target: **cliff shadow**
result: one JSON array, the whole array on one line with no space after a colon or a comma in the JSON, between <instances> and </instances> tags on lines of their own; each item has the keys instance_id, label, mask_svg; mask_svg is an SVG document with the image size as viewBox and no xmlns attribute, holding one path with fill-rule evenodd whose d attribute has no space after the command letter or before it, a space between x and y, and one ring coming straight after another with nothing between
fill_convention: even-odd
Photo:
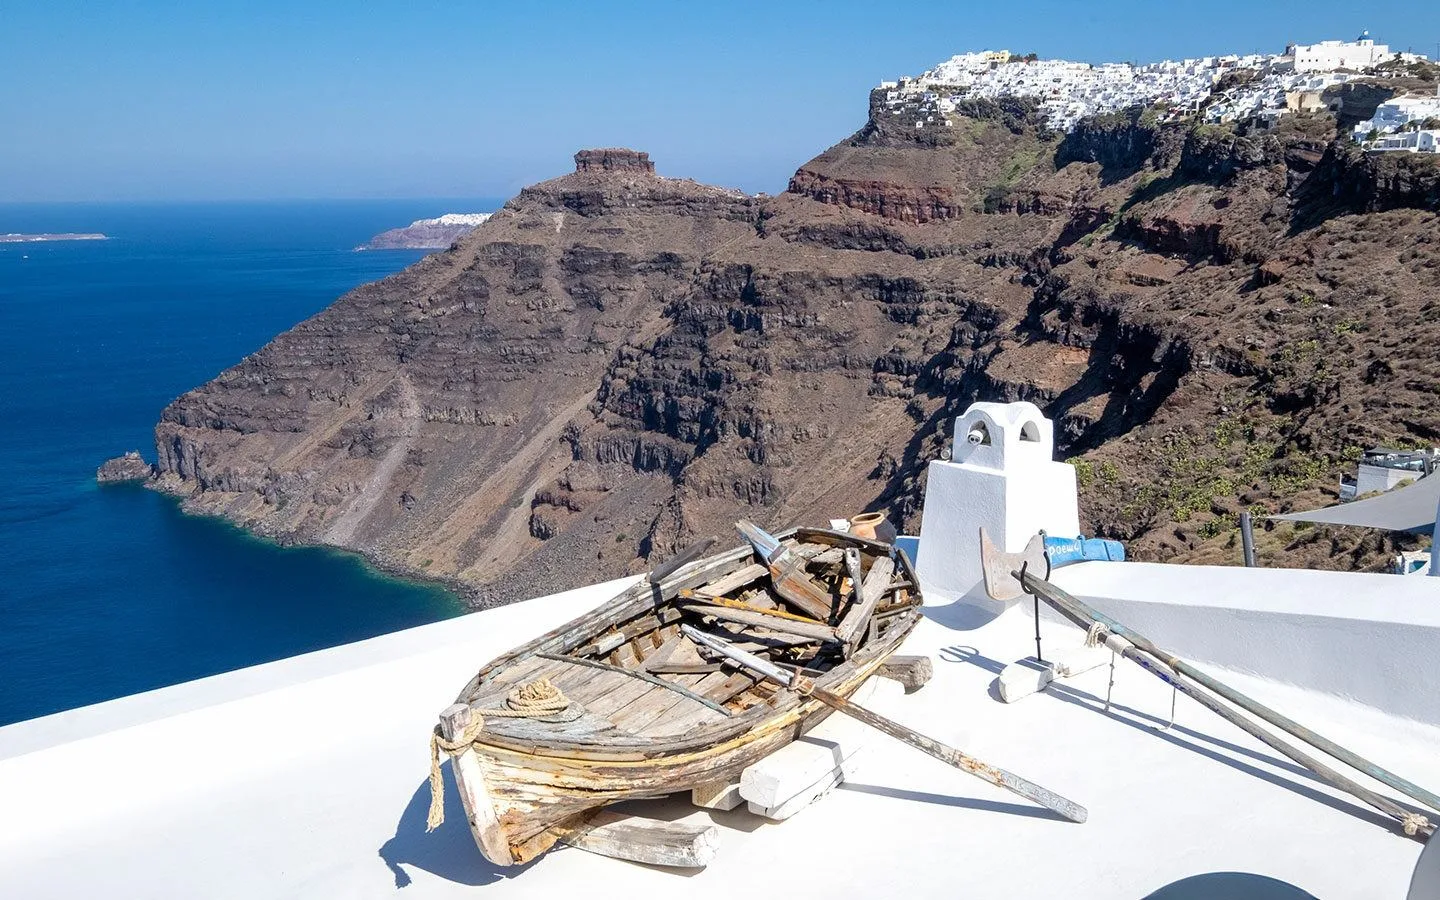
<instances>
[{"instance_id":1,"label":"cliff shadow","mask_svg":"<svg viewBox=\"0 0 1440 900\"><path fill-rule=\"evenodd\" d=\"M426 832L430 795L428 778L421 781L399 818L393 836L376 851L393 875L395 888L402 889L411 886L413 879L403 866L416 868L453 883L476 887L491 884L523 873L529 865L503 869L491 863L482 856L471 834L450 765L441 767L445 785L445 823L433 832Z\"/></svg>"}]
</instances>

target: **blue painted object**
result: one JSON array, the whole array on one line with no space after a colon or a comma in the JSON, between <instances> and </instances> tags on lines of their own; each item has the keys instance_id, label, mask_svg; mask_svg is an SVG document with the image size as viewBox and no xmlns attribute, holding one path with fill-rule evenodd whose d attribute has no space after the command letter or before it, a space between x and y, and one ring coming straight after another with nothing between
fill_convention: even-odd
<instances>
[{"instance_id":1,"label":"blue painted object","mask_svg":"<svg viewBox=\"0 0 1440 900\"><path fill-rule=\"evenodd\" d=\"M1056 568L1082 561L1125 561L1125 552L1122 544L1114 540L1094 538L1087 539L1083 535L1076 538L1066 538L1045 536L1044 545L1051 567Z\"/></svg>"}]
</instances>

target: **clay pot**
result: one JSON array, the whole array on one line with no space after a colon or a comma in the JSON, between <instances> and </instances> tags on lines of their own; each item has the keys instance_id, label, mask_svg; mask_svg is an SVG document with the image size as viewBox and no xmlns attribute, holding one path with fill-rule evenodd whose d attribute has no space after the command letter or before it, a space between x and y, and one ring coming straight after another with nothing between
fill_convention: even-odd
<instances>
[{"instance_id":1,"label":"clay pot","mask_svg":"<svg viewBox=\"0 0 1440 900\"><path fill-rule=\"evenodd\" d=\"M883 512L867 512L855 516L850 519L850 526L849 533L863 539L876 540L886 543L893 543L896 536L896 529L888 521Z\"/></svg>"}]
</instances>

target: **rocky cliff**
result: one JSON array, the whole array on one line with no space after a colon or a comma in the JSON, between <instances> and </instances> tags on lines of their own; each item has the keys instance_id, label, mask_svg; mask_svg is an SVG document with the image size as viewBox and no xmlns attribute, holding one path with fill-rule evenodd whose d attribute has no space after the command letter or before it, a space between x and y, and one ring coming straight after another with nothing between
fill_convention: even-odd
<instances>
[{"instance_id":1,"label":"rocky cliff","mask_svg":"<svg viewBox=\"0 0 1440 900\"><path fill-rule=\"evenodd\" d=\"M1037 129L1032 106L986 101L919 137L873 116L859 132L799 168L784 195L760 198L656 175L647 155L623 150L581 151L574 173L526 189L476 232L392 278L360 288L166 409L157 431L161 487L186 497L187 509L223 515L267 535L360 549L387 566L462 583L482 602L519 598L628 572L743 515L776 525L883 507L905 527L917 527L926 461L940 454L952 420L973 400L1034 400L1056 419L1063 453L1077 461L1089 528L1127 541L1138 558L1231 561L1237 512L1316 503L1365 444L1440 440L1435 401L1440 391L1440 257L1433 162L1359 157L1335 142L1332 118L1292 117L1268 133L1148 124L1142 114L1107 117L1064 137ZM1262 558L1294 564L1373 565L1388 545L1380 536L1283 527L1262 535Z\"/></svg>"}]
</instances>

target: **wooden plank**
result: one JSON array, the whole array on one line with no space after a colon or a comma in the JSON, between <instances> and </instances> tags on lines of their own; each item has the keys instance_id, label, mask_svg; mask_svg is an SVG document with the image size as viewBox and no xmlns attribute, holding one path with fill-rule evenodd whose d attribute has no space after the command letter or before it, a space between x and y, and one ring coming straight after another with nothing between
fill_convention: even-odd
<instances>
[{"instance_id":1,"label":"wooden plank","mask_svg":"<svg viewBox=\"0 0 1440 900\"><path fill-rule=\"evenodd\" d=\"M842 562L844 557L844 547L831 547L821 552L810 558L809 562L814 565L834 565Z\"/></svg>"},{"instance_id":2,"label":"wooden plank","mask_svg":"<svg viewBox=\"0 0 1440 900\"><path fill-rule=\"evenodd\" d=\"M720 670L721 666L717 663L709 663L689 664L663 663L655 666L647 666L646 670L655 675L672 674L703 674Z\"/></svg>"},{"instance_id":3,"label":"wooden plank","mask_svg":"<svg viewBox=\"0 0 1440 900\"><path fill-rule=\"evenodd\" d=\"M890 582L894 571L894 561L888 557L881 557L876 559L865 576L859 591L859 600L845 615L835 632L837 637L844 645L847 656L854 651L857 639L866 627L875 608Z\"/></svg>"},{"instance_id":4,"label":"wooden plank","mask_svg":"<svg viewBox=\"0 0 1440 900\"><path fill-rule=\"evenodd\" d=\"M809 624L789 618L782 618L766 611L738 608L729 605L721 606L697 601L677 604L681 609L720 620L755 626L761 626L768 630L804 637L810 640L837 641L836 630L820 623Z\"/></svg>"},{"instance_id":5,"label":"wooden plank","mask_svg":"<svg viewBox=\"0 0 1440 900\"><path fill-rule=\"evenodd\" d=\"M530 674L549 665L547 660L532 655L513 664L497 671L485 680L489 683L499 683L511 685L525 681L532 680Z\"/></svg>"},{"instance_id":6,"label":"wooden plank","mask_svg":"<svg viewBox=\"0 0 1440 900\"><path fill-rule=\"evenodd\" d=\"M739 599L750 605L763 610L778 610L779 604L775 598L762 588L759 588L744 595Z\"/></svg>"},{"instance_id":7,"label":"wooden plank","mask_svg":"<svg viewBox=\"0 0 1440 900\"><path fill-rule=\"evenodd\" d=\"M600 668L624 674L673 691L686 698L710 707L728 716L728 711L705 698L692 692L686 687L678 682L659 678L643 671L615 666L592 660L543 654L548 657L564 663Z\"/></svg>"},{"instance_id":8,"label":"wooden plank","mask_svg":"<svg viewBox=\"0 0 1440 900\"><path fill-rule=\"evenodd\" d=\"M451 757L452 771L473 838L484 856L497 865L506 866L514 864L508 841L500 824L493 800L490 795L481 761L472 745ZM465 704L455 704L445 710L441 717L442 734L449 742L457 740L469 724L472 713Z\"/></svg>"},{"instance_id":9,"label":"wooden plank","mask_svg":"<svg viewBox=\"0 0 1440 900\"><path fill-rule=\"evenodd\" d=\"M617 648L612 655L612 659L617 667L628 670L633 670L639 667L640 660L635 650L631 644L627 643Z\"/></svg>"},{"instance_id":10,"label":"wooden plank","mask_svg":"<svg viewBox=\"0 0 1440 900\"><path fill-rule=\"evenodd\" d=\"M604 856L647 864L689 868L702 868L712 861L719 847L720 831L714 824L694 825L650 819L603 810L578 825L558 828L561 841L571 846Z\"/></svg>"},{"instance_id":11,"label":"wooden plank","mask_svg":"<svg viewBox=\"0 0 1440 900\"><path fill-rule=\"evenodd\" d=\"M579 656L592 656L609 653L626 643L641 635L674 622L680 618L680 612L666 605L652 614L641 616L620 628L608 632L595 640L576 649L573 654Z\"/></svg>"},{"instance_id":12,"label":"wooden plank","mask_svg":"<svg viewBox=\"0 0 1440 900\"><path fill-rule=\"evenodd\" d=\"M589 712L572 721L562 722L524 717L486 718L484 734L522 741L547 741L562 740L592 743L602 740L609 733L615 732L617 726L609 719Z\"/></svg>"},{"instance_id":13,"label":"wooden plank","mask_svg":"<svg viewBox=\"0 0 1440 900\"><path fill-rule=\"evenodd\" d=\"M470 701L471 707L484 708L497 708L503 705L508 694L520 684L543 678L556 679L567 669L553 661L542 657L531 657L535 665L528 665L524 675L514 680L494 681L485 683L475 692ZM503 670L496 675L504 675L509 670Z\"/></svg>"},{"instance_id":14,"label":"wooden plank","mask_svg":"<svg viewBox=\"0 0 1440 900\"><path fill-rule=\"evenodd\" d=\"M677 707L689 708L689 702L684 696L664 691L655 690L642 697L617 714L616 721L634 734L642 734L646 728ZM689 690L689 686L704 676L674 676L674 681L666 682ZM706 708L713 702L706 699ZM734 715L727 710L726 715Z\"/></svg>"},{"instance_id":15,"label":"wooden plank","mask_svg":"<svg viewBox=\"0 0 1440 900\"><path fill-rule=\"evenodd\" d=\"M593 670L584 668L575 668L576 674L583 672L593 676L578 686L562 688L571 701L579 703L589 712L595 712L594 703L614 691L635 681L626 675L619 673Z\"/></svg>"},{"instance_id":16,"label":"wooden plank","mask_svg":"<svg viewBox=\"0 0 1440 900\"><path fill-rule=\"evenodd\" d=\"M657 689L652 685L642 680L620 676L616 676L624 679L625 684L617 685L611 690L598 697L588 700L584 704L586 710L591 713L608 718L613 722L614 717L617 712L646 694Z\"/></svg>"},{"instance_id":17,"label":"wooden plank","mask_svg":"<svg viewBox=\"0 0 1440 900\"><path fill-rule=\"evenodd\" d=\"M818 621L827 621L831 612L833 596L813 580L804 570L803 560L795 557L777 564L772 564L770 568L772 586L780 598Z\"/></svg>"},{"instance_id":18,"label":"wooden plank","mask_svg":"<svg viewBox=\"0 0 1440 900\"><path fill-rule=\"evenodd\" d=\"M725 681L706 692L707 698L723 704L749 688L756 683L756 679L749 675L742 672L737 672L727 677Z\"/></svg>"},{"instance_id":19,"label":"wooden plank","mask_svg":"<svg viewBox=\"0 0 1440 900\"><path fill-rule=\"evenodd\" d=\"M703 724L724 721L724 717L720 716L707 707L702 707L688 703L674 706L635 731L640 735L650 737L662 735L682 733L691 728ZM730 676L726 673L720 671L705 674L688 687L695 693L703 695L712 688L727 681Z\"/></svg>"},{"instance_id":20,"label":"wooden plank","mask_svg":"<svg viewBox=\"0 0 1440 900\"><path fill-rule=\"evenodd\" d=\"M664 666L684 642L689 642L678 634L669 637L646 658L644 668L653 673L657 666Z\"/></svg>"},{"instance_id":21,"label":"wooden plank","mask_svg":"<svg viewBox=\"0 0 1440 900\"><path fill-rule=\"evenodd\" d=\"M747 585L766 575L769 571L765 566L758 564L750 564L739 570L711 582L700 585L697 590L713 596L722 596Z\"/></svg>"},{"instance_id":22,"label":"wooden plank","mask_svg":"<svg viewBox=\"0 0 1440 900\"><path fill-rule=\"evenodd\" d=\"M825 621L829 618L832 602L832 596L813 580L805 570L806 560L794 551L792 542L788 545L748 520L740 520L735 525L768 567L774 592L791 605L818 621Z\"/></svg>"},{"instance_id":23,"label":"wooden plank","mask_svg":"<svg viewBox=\"0 0 1440 900\"><path fill-rule=\"evenodd\" d=\"M781 619L808 625L825 624L807 616L798 615L779 608L777 603L767 594L751 595L763 601L763 605L746 600L737 600L700 594L681 595L683 599L708 605L759 613Z\"/></svg>"}]
</instances>

